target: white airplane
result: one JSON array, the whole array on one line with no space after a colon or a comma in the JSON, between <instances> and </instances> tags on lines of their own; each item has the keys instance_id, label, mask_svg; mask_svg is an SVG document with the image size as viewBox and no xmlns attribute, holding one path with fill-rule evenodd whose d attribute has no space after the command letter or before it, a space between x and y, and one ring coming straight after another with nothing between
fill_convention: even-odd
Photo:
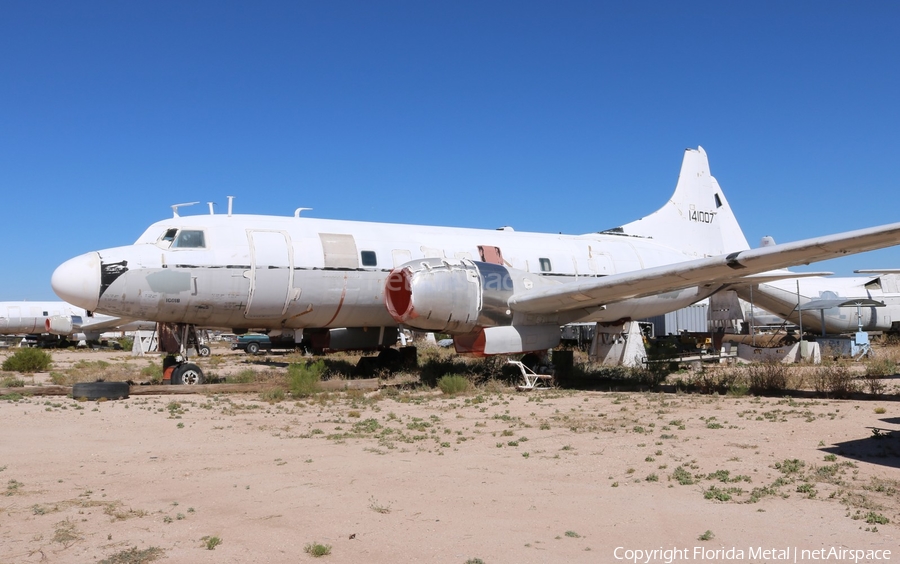
<instances>
[{"instance_id":1,"label":"white airplane","mask_svg":"<svg viewBox=\"0 0 900 564\"><path fill-rule=\"evenodd\" d=\"M0 334L9 335L52 335L47 341L55 341L59 337L74 341L99 341L102 333L113 331L128 331L154 328L156 324L97 314L63 301L9 301L0 303Z\"/></svg>"},{"instance_id":2,"label":"white airplane","mask_svg":"<svg viewBox=\"0 0 900 564\"><path fill-rule=\"evenodd\" d=\"M722 191L710 171L704 149L687 149L674 194L662 208L646 217L611 230L579 236L517 232L509 228L489 230L344 221L301 217L299 208L292 217L239 215L219 214L181 216L173 205L173 217L153 224L131 245L86 253L62 263L52 275L51 285L60 297L89 310L126 317L155 320L181 338L181 348L164 347L169 354L182 353L171 379L177 383L181 371L190 371L192 381L203 381L197 366L182 364L187 332L193 325L295 331L295 340L309 334L354 349L365 343L393 344L383 336L398 326L453 335L456 351L486 355L545 350L558 345L561 325L577 322L620 322L663 314L704 299L723 286L753 275L758 283L787 276L763 272L890 246L900 242L900 223L751 250Z\"/></svg>"},{"instance_id":3,"label":"white airplane","mask_svg":"<svg viewBox=\"0 0 900 564\"><path fill-rule=\"evenodd\" d=\"M802 325L804 329L816 333L836 334L854 332L861 327L863 331L875 331L894 332L900 331L900 270L859 270L855 272L868 276L826 278L817 276L801 279L786 279L755 285L734 288L741 298L795 324L799 324L801 315L798 310L802 311Z\"/></svg>"}]
</instances>

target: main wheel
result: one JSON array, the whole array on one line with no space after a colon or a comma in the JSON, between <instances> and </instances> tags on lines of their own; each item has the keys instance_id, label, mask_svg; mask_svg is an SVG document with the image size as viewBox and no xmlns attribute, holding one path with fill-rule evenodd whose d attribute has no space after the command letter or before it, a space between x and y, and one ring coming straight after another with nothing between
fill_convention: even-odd
<instances>
[{"instance_id":1,"label":"main wheel","mask_svg":"<svg viewBox=\"0 0 900 564\"><path fill-rule=\"evenodd\" d=\"M247 345L246 350L247 354L254 354L252 355L258 354L260 348L259 344L255 342L252 342Z\"/></svg>"},{"instance_id":2,"label":"main wheel","mask_svg":"<svg viewBox=\"0 0 900 564\"><path fill-rule=\"evenodd\" d=\"M94 382L87 382L77 383L73 385L72 395L74 399L98 400L103 399L111 400L128 398L130 389L130 385L126 382L115 382L98 381Z\"/></svg>"},{"instance_id":3,"label":"main wheel","mask_svg":"<svg viewBox=\"0 0 900 564\"><path fill-rule=\"evenodd\" d=\"M200 357L209 357L211 353L210 347L206 345L200 345L199 349L199 353L198 353Z\"/></svg>"},{"instance_id":4,"label":"main wheel","mask_svg":"<svg viewBox=\"0 0 900 564\"><path fill-rule=\"evenodd\" d=\"M193 385L202 384L204 380L203 372L197 365L189 363L184 363L175 368L172 373L171 382L172 385Z\"/></svg>"}]
</instances>

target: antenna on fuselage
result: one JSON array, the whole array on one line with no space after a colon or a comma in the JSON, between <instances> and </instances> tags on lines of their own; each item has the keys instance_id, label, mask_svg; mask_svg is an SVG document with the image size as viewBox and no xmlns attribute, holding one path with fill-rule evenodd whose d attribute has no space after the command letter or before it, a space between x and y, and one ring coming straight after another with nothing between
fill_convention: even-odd
<instances>
[{"instance_id":1,"label":"antenna on fuselage","mask_svg":"<svg viewBox=\"0 0 900 564\"><path fill-rule=\"evenodd\" d=\"M300 207L296 209L294 213L294 217L296 218L300 217L301 212L307 210L312 210L313 208Z\"/></svg>"},{"instance_id":2,"label":"antenna on fuselage","mask_svg":"<svg viewBox=\"0 0 900 564\"><path fill-rule=\"evenodd\" d=\"M227 212L228 217L232 217L233 202L234 196L227 196L228 202L228 214Z\"/></svg>"},{"instance_id":3,"label":"antenna on fuselage","mask_svg":"<svg viewBox=\"0 0 900 564\"><path fill-rule=\"evenodd\" d=\"M209 209L209 211L210 215L214 215L214 202L210 202L207 202Z\"/></svg>"},{"instance_id":4,"label":"antenna on fuselage","mask_svg":"<svg viewBox=\"0 0 900 564\"><path fill-rule=\"evenodd\" d=\"M179 207L185 207L197 204L200 203L195 201L195 202L176 204L171 206L173 211L173 217L177 218L180 217L178 211Z\"/></svg>"}]
</instances>

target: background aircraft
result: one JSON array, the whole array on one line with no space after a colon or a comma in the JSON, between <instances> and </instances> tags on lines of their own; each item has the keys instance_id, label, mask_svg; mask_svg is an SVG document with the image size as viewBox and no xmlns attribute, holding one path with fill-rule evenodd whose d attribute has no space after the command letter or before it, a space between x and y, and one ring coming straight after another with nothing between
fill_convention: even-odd
<instances>
[{"instance_id":1,"label":"background aircraft","mask_svg":"<svg viewBox=\"0 0 900 564\"><path fill-rule=\"evenodd\" d=\"M457 351L479 354L505 354L548 349L558 345L561 325L576 322L618 323L673 311L711 295L725 285L757 274L757 283L784 277L784 273L763 276L766 271L894 245L900 238L900 223L751 250L719 185L711 175L705 151L687 149L675 191L666 205L647 217L608 231L579 235L524 233L509 229L485 230L344 221L291 217L211 214L175 217L151 225L133 245L89 252L58 266L50 282L59 296L86 309L113 315L159 321L185 344L193 326L294 330L296 340L304 333L328 336L340 327L349 348L367 339L390 345L384 336L399 325L419 330L451 333ZM182 369L198 374L196 365L176 365L172 381L179 381ZM180 352L167 345L167 353Z\"/></svg>"},{"instance_id":2,"label":"background aircraft","mask_svg":"<svg viewBox=\"0 0 900 564\"><path fill-rule=\"evenodd\" d=\"M801 307L817 306L811 310L804 309L802 313L802 327L817 334L823 332L831 334L854 332L858 329L858 310L863 331L900 332L900 274L895 271L856 271L870 275L854 277L814 277L773 281L751 286L740 286L734 288L741 298L795 324L799 324L798 301ZM884 303L884 307L864 306L859 309L854 305L836 307L837 303L851 303L855 299L859 300L868 299Z\"/></svg>"},{"instance_id":3,"label":"background aircraft","mask_svg":"<svg viewBox=\"0 0 900 564\"><path fill-rule=\"evenodd\" d=\"M8 301L0 303L0 334L9 335L31 335L38 336L38 340L45 344L61 341L99 341L102 333L117 331L152 330L155 326L154 322L137 321L99 314L89 313L84 309L63 301Z\"/></svg>"}]
</instances>

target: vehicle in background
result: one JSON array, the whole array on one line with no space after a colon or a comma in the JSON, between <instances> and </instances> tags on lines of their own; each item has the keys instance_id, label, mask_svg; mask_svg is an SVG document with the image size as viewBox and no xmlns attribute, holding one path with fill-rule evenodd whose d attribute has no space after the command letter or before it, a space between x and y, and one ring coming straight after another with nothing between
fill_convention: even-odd
<instances>
[{"instance_id":1,"label":"vehicle in background","mask_svg":"<svg viewBox=\"0 0 900 564\"><path fill-rule=\"evenodd\" d=\"M231 350L243 350L249 354L258 354L262 349L269 353L274 349L293 350L299 347L292 337L287 338L277 337L273 337L263 334L245 334L236 337L231 344Z\"/></svg>"}]
</instances>

